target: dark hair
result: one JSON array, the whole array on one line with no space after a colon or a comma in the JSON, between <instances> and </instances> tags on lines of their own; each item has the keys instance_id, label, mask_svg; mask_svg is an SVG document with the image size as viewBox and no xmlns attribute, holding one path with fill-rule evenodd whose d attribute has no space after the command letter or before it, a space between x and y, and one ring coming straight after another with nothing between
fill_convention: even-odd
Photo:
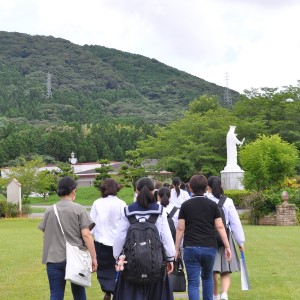
<instances>
[{"instance_id":1,"label":"dark hair","mask_svg":"<svg viewBox=\"0 0 300 300\"><path fill-rule=\"evenodd\" d=\"M202 195L205 193L207 186L207 178L203 175L194 175L190 178L189 185L190 183L190 187L194 195Z\"/></svg>"},{"instance_id":2,"label":"dark hair","mask_svg":"<svg viewBox=\"0 0 300 300\"><path fill-rule=\"evenodd\" d=\"M154 188L157 189L159 189L163 186L161 181L157 181L155 184Z\"/></svg>"},{"instance_id":3,"label":"dark hair","mask_svg":"<svg viewBox=\"0 0 300 300\"><path fill-rule=\"evenodd\" d=\"M170 188L170 184L169 183L165 183L164 182L163 187L167 187Z\"/></svg>"},{"instance_id":4,"label":"dark hair","mask_svg":"<svg viewBox=\"0 0 300 300\"><path fill-rule=\"evenodd\" d=\"M123 187L114 180L115 179L107 178L102 183L100 187L101 194L103 198L107 197L107 196L111 195L115 196L121 189Z\"/></svg>"},{"instance_id":5,"label":"dark hair","mask_svg":"<svg viewBox=\"0 0 300 300\"><path fill-rule=\"evenodd\" d=\"M185 184L186 190L187 192L191 192L190 184L188 183Z\"/></svg>"},{"instance_id":6,"label":"dark hair","mask_svg":"<svg viewBox=\"0 0 300 300\"><path fill-rule=\"evenodd\" d=\"M224 193L223 189L221 185L221 179L219 177L215 176L210 176L208 179L208 186L211 188L213 196L219 199L221 198L221 197Z\"/></svg>"},{"instance_id":7,"label":"dark hair","mask_svg":"<svg viewBox=\"0 0 300 300\"><path fill-rule=\"evenodd\" d=\"M180 194L180 187L181 181L179 177L175 177L172 181L172 183L176 191L177 195L177 198Z\"/></svg>"},{"instance_id":8,"label":"dark hair","mask_svg":"<svg viewBox=\"0 0 300 300\"><path fill-rule=\"evenodd\" d=\"M77 184L72 178L68 177L62 177L59 182L58 185L57 193L59 197L70 195L72 191L76 189L77 185Z\"/></svg>"},{"instance_id":9,"label":"dark hair","mask_svg":"<svg viewBox=\"0 0 300 300\"><path fill-rule=\"evenodd\" d=\"M186 186L184 182L181 182L180 187L180 189L185 190L186 190Z\"/></svg>"},{"instance_id":10,"label":"dark hair","mask_svg":"<svg viewBox=\"0 0 300 300\"><path fill-rule=\"evenodd\" d=\"M158 196L159 196L161 200L160 201L161 205L165 207L168 206L171 192L169 188L165 187L163 187L158 190Z\"/></svg>"},{"instance_id":11,"label":"dark hair","mask_svg":"<svg viewBox=\"0 0 300 300\"><path fill-rule=\"evenodd\" d=\"M157 181L154 186L155 192L154 190L154 195L156 202L158 201L157 197L158 191L162 186L162 182L161 181Z\"/></svg>"},{"instance_id":12,"label":"dark hair","mask_svg":"<svg viewBox=\"0 0 300 300\"><path fill-rule=\"evenodd\" d=\"M154 190L154 184L152 180L150 178L146 177L143 177L138 180L136 190L138 191L137 200L137 202L143 207L147 209L150 203L155 203L156 201L154 195L150 192Z\"/></svg>"}]
</instances>

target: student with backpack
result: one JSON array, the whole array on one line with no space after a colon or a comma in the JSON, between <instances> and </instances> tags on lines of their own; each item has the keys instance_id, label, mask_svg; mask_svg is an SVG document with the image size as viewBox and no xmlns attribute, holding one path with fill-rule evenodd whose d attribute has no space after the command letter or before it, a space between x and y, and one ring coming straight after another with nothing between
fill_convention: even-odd
<instances>
[{"instance_id":1,"label":"student with backpack","mask_svg":"<svg viewBox=\"0 0 300 300\"><path fill-rule=\"evenodd\" d=\"M113 246L113 253L118 263L118 267L121 271L118 273L116 286L113 298L115 300L173 300L173 294L170 288L168 276L166 275L173 271L173 263L175 252L174 244L169 226L168 227L167 215L162 206L156 202L154 195L154 183L149 177L143 177L137 183L137 200L125 208L122 216L117 237ZM120 267L119 257L121 256L122 265ZM125 260L124 266L123 259Z\"/></svg>"},{"instance_id":2,"label":"student with backpack","mask_svg":"<svg viewBox=\"0 0 300 300\"><path fill-rule=\"evenodd\" d=\"M222 187L220 178L216 176L212 176L208 178L207 197L217 203L221 208L224 215L226 226L228 230L228 238L232 255L232 258L230 262L223 259L224 255L225 249L223 245L219 243L215 261L213 269L214 273L214 295L213 300L228 300L228 292L230 285L230 273L240 271L239 258L233 240L233 236L240 249L240 251L244 251L244 247L245 237L241 222L232 199L224 196L224 192ZM219 295L218 284L219 274L220 274L222 293Z\"/></svg>"}]
</instances>

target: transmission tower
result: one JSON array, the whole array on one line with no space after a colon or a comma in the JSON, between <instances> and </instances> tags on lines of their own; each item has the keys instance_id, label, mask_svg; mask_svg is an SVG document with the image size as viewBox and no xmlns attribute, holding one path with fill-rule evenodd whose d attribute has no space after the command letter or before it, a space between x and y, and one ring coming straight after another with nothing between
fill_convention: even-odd
<instances>
[{"instance_id":1,"label":"transmission tower","mask_svg":"<svg viewBox=\"0 0 300 300\"><path fill-rule=\"evenodd\" d=\"M52 96L52 92L51 79L51 75L49 71L48 70L47 77L47 91L46 98L51 98Z\"/></svg>"},{"instance_id":2,"label":"transmission tower","mask_svg":"<svg viewBox=\"0 0 300 300\"><path fill-rule=\"evenodd\" d=\"M225 86L224 97L224 104L226 104L228 108L231 108L232 106L232 100L229 88L228 87L229 75L226 71L225 75L226 87Z\"/></svg>"}]
</instances>

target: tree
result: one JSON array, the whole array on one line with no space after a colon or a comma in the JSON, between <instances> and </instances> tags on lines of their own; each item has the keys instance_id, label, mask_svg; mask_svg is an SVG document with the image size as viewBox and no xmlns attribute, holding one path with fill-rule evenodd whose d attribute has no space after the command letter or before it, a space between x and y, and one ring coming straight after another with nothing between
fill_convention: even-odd
<instances>
[{"instance_id":1,"label":"tree","mask_svg":"<svg viewBox=\"0 0 300 300\"><path fill-rule=\"evenodd\" d=\"M176 176L180 178L185 182L189 180L190 178L195 172L194 166L192 162L188 159L184 159L176 157L171 157L162 162L166 165L166 170L170 172L172 172L174 177Z\"/></svg>"},{"instance_id":2,"label":"tree","mask_svg":"<svg viewBox=\"0 0 300 300\"><path fill-rule=\"evenodd\" d=\"M256 140L244 146L240 151L240 159L242 167L245 171L244 180L245 189L264 190L273 186L277 186L287 177L295 175L295 169L298 159L298 151L296 147L281 139L279 135L268 136L262 135Z\"/></svg>"},{"instance_id":3,"label":"tree","mask_svg":"<svg viewBox=\"0 0 300 300\"><path fill-rule=\"evenodd\" d=\"M174 171L178 173L178 169L174 169L174 161L184 163L185 167L188 166L188 170L181 172L186 172L185 177L194 172L201 172L206 175L217 174L223 169L226 163L226 136L230 123L239 126L242 122L237 118L227 109L225 109L216 104L213 97L206 96L195 100L190 105L193 111L188 111L182 119L173 122L166 126L158 129L155 136L150 136L145 140L138 142L138 146L137 150L143 158L159 159L160 165L165 169ZM173 164L169 168L168 163ZM201 101L205 102L202 107Z\"/></svg>"},{"instance_id":4,"label":"tree","mask_svg":"<svg viewBox=\"0 0 300 300\"><path fill-rule=\"evenodd\" d=\"M99 173L100 174L97 174L93 183L93 184L96 188L100 190L100 187L103 181L108 178L111 178L109 171L111 171L111 168L109 164L109 160L105 159L101 159L103 160L99 160L100 165L101 163L101 167L96 169L95 171Z\"/></svg>"},{"instance_id":5,"label":"tree","mask_svg":"<svg viewBox=\"0 0 300 300\"><path fill-rule=\"evenodd\" d=\"M9 172L7 173L6 182L8 183L14 178L21 183L21 191L22 195L23 203L28 203L28 198L31 192L39 192L46 193L50 188L51 184L53 181L52 175L46 172L39 170L45 165L42 158L37 156L32 160L27 161L23 158L21 158L22 164L14 167L9 168Z\"/></svg>"},{"instance_id":6,"label":"tree","mask_svg":"<svg viewBox=\"0 0 300 300\"><path fill-rule=\"evenodd\" d=\"M138 180L142 177L148 176L147 175L147 174L144 167L141 165L142 161L140 155L138 151L134 151L128 150L130 151L126 151L126 160L127 165L123 165L120 170L119 173L123 178L124 182L129 180L131 185L132 186L134 191L136 190L136 184Z\"/></svg>"}]
</instances>

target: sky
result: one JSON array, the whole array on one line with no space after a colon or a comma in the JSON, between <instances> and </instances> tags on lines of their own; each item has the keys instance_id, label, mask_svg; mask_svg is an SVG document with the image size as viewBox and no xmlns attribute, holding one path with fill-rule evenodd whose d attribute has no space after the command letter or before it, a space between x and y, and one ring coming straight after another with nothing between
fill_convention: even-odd
<instances>
[{"instance_id":1,"label":"sky","mask_svg":"<svg viewBox=\"0 0 300 300\"><path fill-rule=\"evenodd\" d=\"M300 0L294 0L104 0L0 0L0 30L5 31L50 36L66 39L76 44L99 45L141 55L158 60L163 63L218 85L226 86L241 93L245 90L264 87L277 88L290 85L296 86L300 77Z\"/></svg>"}]
</instances>

